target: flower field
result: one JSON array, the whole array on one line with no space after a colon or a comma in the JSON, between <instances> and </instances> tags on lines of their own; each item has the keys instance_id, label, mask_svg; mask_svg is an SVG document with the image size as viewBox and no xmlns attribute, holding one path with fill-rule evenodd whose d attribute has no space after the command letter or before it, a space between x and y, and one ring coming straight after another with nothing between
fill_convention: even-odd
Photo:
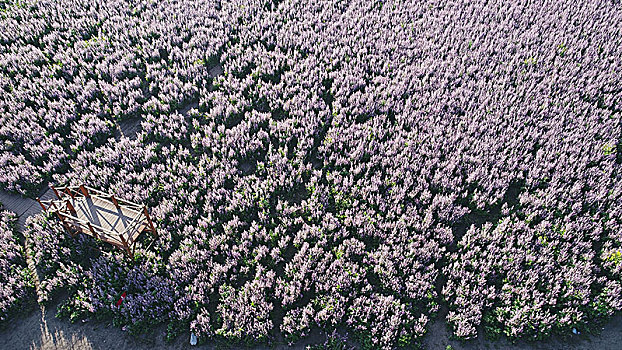
<instances>
[{"instance_id":1,"label":"flower field","mask_svg":"<svg viewBox=\"0 0 622 350\"><path fill-rule=\"evenodd\" d=\"M148 206L160 234L149 248L146 240L133 259L88 237L70 238L51 217L32 216L24 233L14 230L14 215L0 212L0 321L9 315L17 300L34 299L44 303L63 290L68 296L58 314L73 321L89 317L107 319L137 335L165 323L170 338L192 331L200 341L223 340L236 344L295 342L317 329L344 334L363 349L417 347L442 305L449 309L446 320L456 338L475 338L481 328L488 337L540 339L577 330L589 332L622 308L622 7L617 0L537 2L528 4L512 1L248 1L0 0L0 189L35 197L47 184L86 183ZM117 135L116 124L127 121L140 122L141 130L135 138ZM25 253L33 261L39 280L37 297L27 271Z\"/></svg>"},{"instance_id":2,"label":"flower field","mask_svg":"<svg viewBox=\"0 0 622 350\"><path fill-rule=\"evenodd\" d=\"M16 226L17 218L15 214L3 209L1 202L0 204L0 325L12 315L11 314L16 312L18 307L32 299L34 294L34 288L33 279L30 271L26 265L24 250L20 243L16 230Z\"/></svg>"}]
</instances>

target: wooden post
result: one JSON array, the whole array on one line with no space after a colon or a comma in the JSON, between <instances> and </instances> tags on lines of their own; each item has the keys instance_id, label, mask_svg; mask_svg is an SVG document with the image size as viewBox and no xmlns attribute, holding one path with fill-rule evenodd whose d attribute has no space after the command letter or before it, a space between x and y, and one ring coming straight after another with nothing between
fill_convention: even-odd
<instances>
[{"instance_id":1,"label":"wooden post","mask_svg":"<svg viewBox=\"0 0 622 350\"><path fill-rule=\"evenodd\" d=\"M70 201L66 201L67 208L71 211L70 212L76 215L77 215L77 213L74 207L71 203Z\"/></svg>"},{"instance_id":2,"label":"wooden post","mask_svg":"<svg viewBox=\"0 0 622 350\"><path fill-rule=\"evenodd\" d=\"M149 215L148 211L146 206L143 206L143 211L147 219L150 226L150 228L152 232L156 237L157 235L157 233Z\"/></svg>"},{"instance_id":3,"label":"wooden post","mask_svg":"<svg viewBox=\"0 0 622 350\"><path fill-rule=\"evenodd\" d=\"M114 196L115 195L112 195L110 196L113 203L118 210L120 210L121 209L117 200Z\"/></svg>"},{"instance_id":4,"label":"wooden post","mask_svg":"<svg viewBox=\"0 0 622 350\"><path fill-rule=\"evenodd\" d=\"M75 235L72 231L70 227L64 222L65 221L61 219L63 225L66 231L72 238L76 236Z\"/></svg>"},{"instance_id":5,"label":"wooden post","mask_svg":"<svg viewBox=\"0 0 622 350\"><path fill-rule=\"evenodd\" d=\"M122 234L118 236L120 237L120 238L123 243L123 245L128 255L132 258L133 258L133 256L132 252L131 252L127 242L123 236Z\"/></svg>"},{"instance_id":6,"label":"wooden post","mask_svg":"<svg viewBox=\"0 0 622 350\"><path fill-rule=\"evenodd\" d=\"M87 189L83 186L85 185L80 185L80 190L83 194L84 196L88 198L89 197L89 193Z\"/></svg>"},{"instance_id":7,"label":"wooden post","mask_svg":"<svg viewBox=\"0 0 622 350\"><path fill-rule=\"evenodd\" d=\"M69 188L68 186L65 190L70 196L73 200L74 199L74 195Z\"/></svg>"},{"instance_id":8,"label":"wooden post","mask_svg":"<svg viewBox=\"0 0 622 350\"><path fill-rule=\"evenodd\" d=\"M40 200L41 199L37 197L36 199L37 201L44 211L46 211L47 210L43 204Z\"/></svg>"},{"instance_id":9,"label":"wooden post","mask_svg":"<svg viewBox=\"0 0 622 350\"><path fill-rule=\"evenodd\" d=\"M70 228L65 221L62 215L57 211L56 213L59 218L61 221L61 222L70 236L73 237L74 237L74 235Z\"/></svg>"},{"instance_id":10,"label":"wooden post","mask_svg":"<svg viewBox=\"0 0 622 350\"><path fill-rule=\"evenodd\" d=\"M65 229L68 234L72 237L74 237L75 236L69 226L65 221L63 216L62 216L53 201L50 206L51 207L56 210L55 212L57 216L61 222Z\"/></svg>"},{"instance_id":11,"label":"wooden post","mask_svg":"<svg viewBox=\"0 0 622 350\"><path fill-rule=\"evenodd\" d=\"M97 233L95 231L93 227L89 221L88 223L87 222L88 226L88 227L90 231L93 235L95 238L99 238Z\"/></svg>"},{"instance_id":12,"label":"wooden post","mask_svg":"<svg viewBox=\"0 0 622 350\"><path fill-rule=\"evenodd\" d=\"M58 191L57 190L54 186L50 185L50 187L53 191L58 199L62 199L61 198Z\"/></svg>"}]
</instances>

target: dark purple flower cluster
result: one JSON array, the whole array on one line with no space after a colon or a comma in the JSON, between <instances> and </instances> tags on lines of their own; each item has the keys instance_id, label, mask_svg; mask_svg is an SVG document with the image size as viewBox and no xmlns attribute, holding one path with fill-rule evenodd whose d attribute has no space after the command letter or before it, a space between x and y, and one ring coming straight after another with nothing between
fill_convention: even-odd
<instances>
[{"instance_id":1,"label":"dark purple flower cluster","mask_svg":"<svg viewBox=\"0 0 622 350\"><path fill-rule=\"evenodd\" d=\"M91 260L88 267L82 275L81 284L73 296L60 307L60 315L69 317L73 321L94 315L99 317L106 316L111 316L117 325L126 325L129 332L134 333L141 333L153 326L167 320L175 296L174 287L167 278L158 273L161 263L153 254L137 258L137 264L129 265L122 257L106 253ZM121 305L116 304L125 292Z\"/></svg>"},{"instance_id":2,"label":"dark purple flower cluster","mask_svg":"<svg viewBox=\"0 0 622 350\"><path fill-rule=\"evenodd\" d=\"M513 2L288 1L158 2L135 5L111 1L83 10L73 3L36 29L52 35L84 35L64 29L66 17L84 18L70 26L93 25L97 30L87 38L62 37L69 44L43 47L39 38L26 47L61 58L87 56L64 61L58 78L37 77L62 94L82 76L93 83L76 90L81 94L92 90L88 111L107 123L115 118L141 117L142 132L137 139L121 138L97 143L62 159L69 169L53 176L56 182L84 182L149 206L160 233L151 250L140 249L135 262L122 261L119 253L91 253L94 241L65 239L59 229L43 218L34 220L27 237L41 248L33 250L44 290L71 289L67 312L110 316L138 331L162 320L193 332L202 340L221 337L234 341L259 342L273 339L279 332L292 342L319 328L328 332L345 327L368 349L416 345L441 303L449 304L448 322L458 338L473 338L480 326L493 335L536 338L590 326L622 309L622 86L621 73L622 7L610 2L525 4ZM80 112L57 122L51 102L44 103L39 121L59 125L50 135L76 141L62 127L81 128L87 118ZM11 139L3 157L26 169L35 152ZM18 13L37 22L38 12L59 6L40 2ZM65 97L79 112L85 102L76 94ZM124 290L129 296L120 309L112 304ZM42 177L58 171L33 168L31 174ZM15 91L4 95L12 101L23 98ZM18 175L3 182L18 187ZM65 146L65 142L47 141L39 144ZM13 55L39 62L25 52ZM16 65L29 74L32 66Z\"/></svg>"},{"instance_id":3,"label":"dark purple flower cluster","mask_svg":"<svg viewBox=\"0 0 622 350\"><path fill-rule=\"evenodd\" d=\"M18 307L28 302L32 297L34 293L34 287L32 271L27 266L24 253L24 248L20 243L17 234L17 217L14 213L4 210L0 202L0 324L4 323L8 316Z\"/></svg>"}]
</instances>

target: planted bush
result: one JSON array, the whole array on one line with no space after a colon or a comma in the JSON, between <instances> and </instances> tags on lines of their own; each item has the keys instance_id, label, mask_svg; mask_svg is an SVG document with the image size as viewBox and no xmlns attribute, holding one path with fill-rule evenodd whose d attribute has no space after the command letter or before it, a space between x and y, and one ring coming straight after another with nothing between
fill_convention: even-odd
<instances>
[{"instance_id":1,"label":"planted bush","mask_svg":"<svg viewBox=\"0 0 622 350\"><path fill-rule=\"evenodd\" d=\"M0 326L14 313L25 306L31 303L34 293L34 281L33 276L26 263L24 249L20 241L17 230L17 216L13 213L3 209L1 202L0 205Z\"/></svg>"}]
</instances>

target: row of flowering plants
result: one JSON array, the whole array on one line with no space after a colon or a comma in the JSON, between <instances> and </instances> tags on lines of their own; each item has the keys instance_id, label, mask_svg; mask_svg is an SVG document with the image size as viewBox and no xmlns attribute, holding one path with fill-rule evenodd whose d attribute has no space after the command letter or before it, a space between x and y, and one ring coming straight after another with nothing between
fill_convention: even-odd
<instances>
[{"instance_id":1,"label":"row of flowering plants","mask_svg":"<svg viewBox=\"0 0 622 350\"><path fill-rule=\"evenodd\" d=\"M20 309L32 303L34 295L34 280L32 272L27 265L25 257L24 248L20 241L20 237L17 231L17 215L9 211L3 209L1 202L0 205L0 326L3 326L9 317Z\"/></svg>"},{"instance_id":2,"label":"row of flowering plants","mask_svg":"<svg viewBox=\"0 0 622 350\"><path fill-rule=\"evenodd\" d=\"M62 183L82 182L149 206L159 234L149 250L139 249L133 262L89 237L69 238L53 220L42 215L32 218L25 235L39 275L42 303L64 289L69 295L58 313L73 320L89 317L108 318L136 334L166 323L171 337L190 331L202 342L213 340L252 344L284 340L292 344L321 328L338 348L344 329L352 340L365 349L416 347L443 303L448 306L447 322L456 338L472 339L481 327L489 336L535 339L589 329L622 309L622 207L620 50L622 10L612 2L529 4L477 1L465 3L378 1L173 1L131 3L111 0L103 3L36 3L9 7L2 22L7 27L19 14L34 32L27 47L63 59L61 79L35 73L39 60L16 65L60 93L74 86L61 108L72 117L57 124L83 131L87 108L106 124L116 119L138 118L142 128L136 138L86 136L89 145L65 152L76 139L60 126L49 133L67 141L36 143L59 146L60 166L43 170L20 160L53 153L15 145L15 136L5 131L1 161L13 162L23 172ZM11 173L0 181L9 190L36 181ZM30 56L7 44L6 55L22 60ZM25 125L54 121L45 112L41 118L22 119ZM13 102L26 97L15 90L2 96ZM42 10L51 26L41 25ZM499 13L513 14L506 22Z\"/></svg>"},{"instance_id":3,"label":"row of flowering plants","mask_svg":"<svg viewBox=\"0 0 622 350\"><path fill-rule=\"evenodd\" d=\"M129 1L82 2L62 1L53 3L28 0L2 2L0 26L0 137L0 188L35 196L52 174L65 172L68 168L68 162L82 152L89 152L113 136L115 121L141 117L151 118L170 111L184 102L197 99L197 91L209 78L207 64L215 57L223 43L225 30L215 18L215 1L179 4L174 1L136 3Z\"/></svg>"}]
</instances>

